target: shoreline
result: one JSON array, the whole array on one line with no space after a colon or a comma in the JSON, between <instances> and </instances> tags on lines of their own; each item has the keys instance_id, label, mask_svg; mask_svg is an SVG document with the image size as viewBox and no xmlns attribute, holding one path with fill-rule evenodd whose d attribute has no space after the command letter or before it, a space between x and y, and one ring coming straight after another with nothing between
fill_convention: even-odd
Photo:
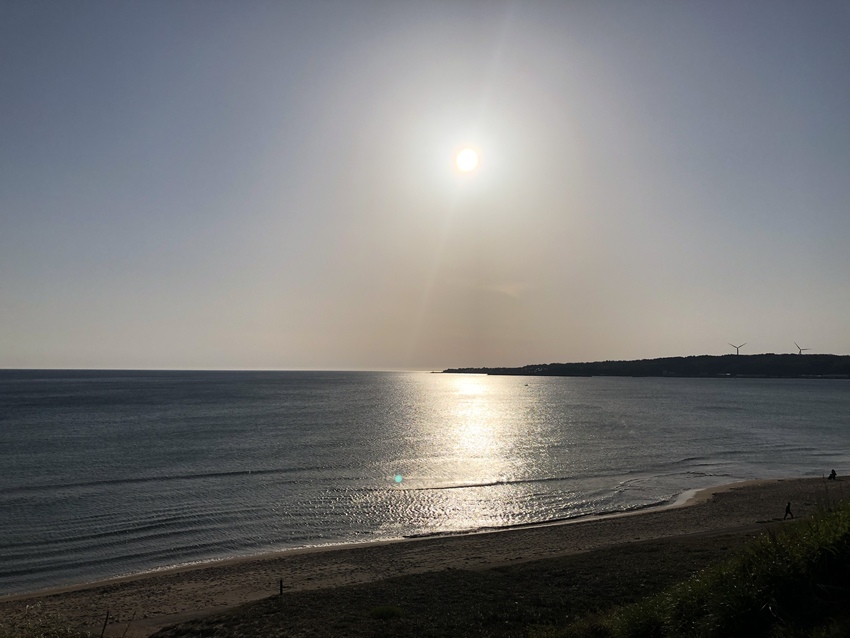
<instances>
[{"instance_id":1,"label":"shoreline","mask_svg":"<svg viewBox=\"0 0 850 638\"><path fill-rule=\"evenodd\" d=\"M306 554L340 551L392 544L501 533L552 526L571 525L592 521L602 521L615 518L638 515L694 505L710 498L717 493L740 486L755 485L774 480L799 480L795 479L738 479L712 486L687 490L661 503L638 507L622 511L583 514L575 516L528 523L521 523L500 527L488 527L459 531L439 532L349 543L345 542L289 548L239 556L226 557L173 565L106 578L10 594L0 594L0 604L27 599L48 597L75 591L104 587L159 576L253 562L275 560L287 555Z\"/></svg>"},{"instance_id":2,"label":"shoreline","mask_svg":"<svg viewBox=\"0 0 850 638\"><path fill-rule=\"evenodd\" d=\"M285 592L316 590L373 582L393 577L454 570L484 570L500 566L539 561L641 541L734 533L753 535L774 525L781 525L786 501L791 501L797 518L804 518L822 504L850 498L850 486L816 477L732 482L683 494L663 507L555 522L464 534L296 549L165 569L79 585L0 597L0 618L20 618L29 605L38 605L46 612L65 618L71 626L100 631L107 608L112 616L105 636L120 636L128 629L127 638L147 636L163 626L223 611L238 605L278 594L279 582L283 578Z\"/></svg>"}]
</instances>

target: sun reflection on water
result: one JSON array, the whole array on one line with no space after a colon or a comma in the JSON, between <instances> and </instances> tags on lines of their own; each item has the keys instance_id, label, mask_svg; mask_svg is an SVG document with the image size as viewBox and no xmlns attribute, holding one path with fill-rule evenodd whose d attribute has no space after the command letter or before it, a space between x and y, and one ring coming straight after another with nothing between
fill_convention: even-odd
<instances>
[{"instance_id":1,"label":"sun reflection on water","mask_svg":"<svg viewBox=\"0 0 850 638\"><path fill-rule=\"evenodd\" d=\"M493 455L499 444L499 415L488 397L487 388L480 379L472 378L457 380L457 393L461 398L455 409L456 429L454 433L454 453L463 458L486 459L488 463L494 460Z\"/></svg>"},{"instance_id":2,"label":"sun reflection on water","mask_svg":"<svg viewBox=\"0 0 850 638\"><path fill-rule=\"evenodd\" d=\"M438 523L439 528L461 530L506 523L503 516L509 518L517 492L510 484L517 463L516 452L517 438L516 425L509 416L504 391L497 392L492 378L467 375L447 376L440 420L429 422L431 452L437 452L438 465L425 470L430 488L444 488L429 491L427 507ZM482 487L505 483L505 488L495 490ZM490 498L483 499L485 492Z\"/></svg>"},{"instance_id":3,"label":"sun reflection on water","mask_svg":"<svg viewBox=\"0 0 850 638\"><path fill-rule=\"evenodd\" d=\"M405 392L393 395L416 409L397 410L408 418L396 422L397 448L391 463L384 465L389 492L382 492L389 500L385 505L393 513L382 533L423 534L482 529L531 522L526 515L527 503L538 498L540 488L530 477L553 475L550 469L539 466L540 447L552 445L551 437L541 437L541 423L546 417L539 404L539 395L517 379L482 375L448 374L409 377ZM398 404L390 404L386 409L395 411ZM371 498L383 498L374 493Z\"/></svg>"}]
</instances>

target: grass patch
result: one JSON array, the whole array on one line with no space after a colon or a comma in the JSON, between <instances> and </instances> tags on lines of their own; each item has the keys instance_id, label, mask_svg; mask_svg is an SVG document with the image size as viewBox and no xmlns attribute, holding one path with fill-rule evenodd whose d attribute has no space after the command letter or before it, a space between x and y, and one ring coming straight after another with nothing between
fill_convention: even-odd
<instances>
[{"instance_id":1,"label":"grass patch","mask_svg":"<svg viewBox=\"0 0 850 638\"><path fill-rule=\"evenodd\" d=\"M371 618L379 620L387 620L399 618L403 616L403 611L399 606L380 606L372 608L368 613Z\"/></svg>"},{"instance_id":2,"label":"grass patch","mask_svg":"<svg viewBox=\"0 0 850 638\"><path fill-rule=\"evenodd\" d=\"M822 511L810 519L789 524L779 533L767 533L756 539L731 559L702 571L690 579L637 603L594 617L588 616L564 630L550 633L558 637L593 636L601 638L664 638L669 636L794 638L799 636L824 637L850 635L850 557L850 503L832 511Z\"/></svg>"},{"instance_id":3,"label":"grass patch","mask_svg":"<svg viewBox=\"0 0 850 638\"><path fill-rule=\"evenodd\" d=\"M0 621L0 638L89 638L91 634L70 629L59 615L45 612L40 603L26 607L26 612L21 618L9 621Z\"/></svg>"}]
</instances>

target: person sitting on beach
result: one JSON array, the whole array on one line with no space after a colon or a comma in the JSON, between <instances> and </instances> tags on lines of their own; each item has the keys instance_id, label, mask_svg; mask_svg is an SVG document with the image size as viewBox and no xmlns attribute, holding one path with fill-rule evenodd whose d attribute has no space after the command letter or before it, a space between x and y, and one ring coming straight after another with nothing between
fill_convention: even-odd
<instances>
[{"instance_id":1,"label":"person sitting on beach","mask_svg":"<svg viewBox=\"0 0 850 638\"><path fill-rule=\"evenodd\" d=\"M832 470L828 477L829 480L836 480L837 475L835 470L833 468Z\"/></svg>"},{"instance_id":2,"label":"person sitting on beach","mask_svg":"<svg viewBox=\"0 0 850 638\"><path fill-rule=\"evenodd\" d=\"M789 501L786 506L785 510L785 514L783 518L783 520L787 519L789 515L793 520L794 516L791 510L791 502Z\"/></svg>"}]
</instances>

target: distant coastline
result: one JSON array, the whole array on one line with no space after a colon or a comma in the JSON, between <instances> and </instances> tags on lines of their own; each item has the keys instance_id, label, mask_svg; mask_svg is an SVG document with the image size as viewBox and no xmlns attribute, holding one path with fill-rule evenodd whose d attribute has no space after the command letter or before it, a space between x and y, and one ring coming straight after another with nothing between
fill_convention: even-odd
<instances>
[{"instance_id":1,"label":"distant coastline","mask_svg":"<svg viewBox=\"0 0 850 638\"><path fill-rule=\"evenodd\" d=\"M704 355L623 361L534 364L518 367L451 368L442 371L445 373L462 373L495 375L588 377L596 376L655 377L728 378L850 379L850 356L826 354L767 354L740 355L732 354L718 356Z\"/></svg>"}]
</instances>

